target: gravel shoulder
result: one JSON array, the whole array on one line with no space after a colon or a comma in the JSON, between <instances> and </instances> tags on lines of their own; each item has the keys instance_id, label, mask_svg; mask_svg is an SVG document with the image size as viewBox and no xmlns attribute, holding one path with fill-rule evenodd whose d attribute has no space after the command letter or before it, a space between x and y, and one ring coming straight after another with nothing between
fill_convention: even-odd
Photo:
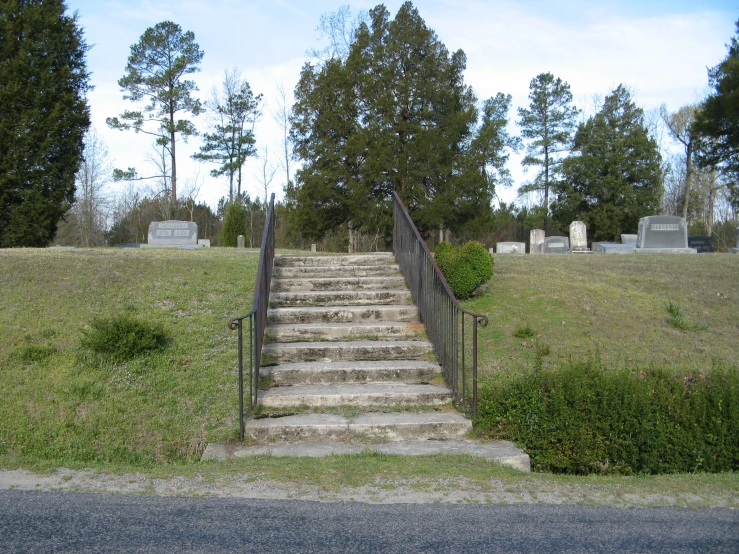
<instances>
[{"instance_id":1,"label":"gravel shoulder","mask_svg":"<svg viewBox=\"0 0 739 554\"><path fill-rule=\"evenodd\" d=\"M739 509L739 498L735 487L709 486L702 484L656 493L649 487L643 490L632 482L588 483L584 480L562 481L537 475L507 479L491 478L483 482L462 477L436 479L418 478L383 480L378 478L375 484L353 487L323 487L268 479L257 473L226 474L210 470L190 476L154 477L139 473L117 474L101 471L58 468L50 472L40 474L21 469L0 471L0 490L65 491L133 495L273 499L294 499L329 502L355 502L379 504L408 503L416 504L431 503L545 504L551 505L572 504L605 505L615 507L645 507L668 506L688 508L704 508L715 507Z\"/></svg>"}]
</instances>

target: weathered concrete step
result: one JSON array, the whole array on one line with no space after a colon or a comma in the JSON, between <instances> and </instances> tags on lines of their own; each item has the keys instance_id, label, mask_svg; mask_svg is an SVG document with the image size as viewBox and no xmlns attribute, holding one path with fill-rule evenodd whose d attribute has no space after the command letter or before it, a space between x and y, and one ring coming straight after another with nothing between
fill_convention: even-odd
<instances>
[{"instance_id":1,"label":"weathered concrete step","mask_svg":"<svg viewBox=\"0 0 739 554\"><path fill-rule=\"evenodd\" d=\"M392 276L350 277L317 277L294 279L272 279L271 290L275 292L308 291L343 291L366 290L402 290L405 286L405 282L401 274Z\"/></svg>"},{"instance_id":2,"label":"weathered concrete step","mask_svg":"<svg viewBox=\"0 0 739 554\"><path fill-rule=\"evenodd\" d=\"M388 265L396 263L395 258L392 253L371 253L369 254L362 254L335 256L292 256L286 255L276 256L274 260L274 265L278 267L325 266L361 266Z\"/></svg>"},{"instance_id":3,"label":"weathered concrete step","mask_svg":"<svg viewBox=\"0 0 739 554\"><path fill-rule=\"evenodd\" d=\"M445 440L410 440L383 443L365 444L353 444L341 442L327 443L293 442L281 442L262 445L241 446L243 445L209 443L200 461L223 461L238 458L258 456L293 457L322 457L336 455L361 454L368 452L405 456L446 454L447 455L468 455L482 458L525 472L530 472L530 460L528 455L509 441Z\"/></svg>"},{"instance_id":4,"label":"weathered concrete step","mask_svg":"<svg viewBox=\"0 0 739 554\"><path fill-rule=\"evenodd\" d=\"M389 276L393 276L401 274L398 264L389 264L387 265L361 266L327 266L273 267L273 278L282 279L293 279L317 277L346 277Z\"/></svg>"},{"instance_id":5,"label":"weathered concrete step","mask_svg":"<svg viewBox=\"0 0 739 554\"><path fill-rule=\"evenodd\" d=\"M266 330L266 334L270 342L284 343L291 342L320 341L338 341L368 339L375 340L391 339L404 340L426 339L425 327L422 323L396 322L352 322L350 323L327 323L275 324L269 325Z\"/></svg>"},{"instance_id":6,"label":"weathered concrete step","mask_svg":"<svg viewBox=\"0 0 739 554\"><path fill-rule=\"evenodd\" d=\"M368 321L418 322L418 309L413 305L405 305L376 305L354 306L317 306L273 308L268 311L268 322L275 324L304 323L346 323Z\"/></svg>"},{"instance_id":7,"label":"weathered concrete step","mask_svg":"<svg viewBox=\"0 0 739 554\"><path fill-rule=\"evenodd\" d=\"M345 441L364 438L394 441L400 440L453 439L462 439L472 427L472 423L457 412L431 412L415 413L405 412L383 413L374 412L361 414L351 419L341 415L329 414L310 414L252 420L247 421L245 427L245 435L261 443L280 441L308 441L312 442L336 440Z\"/></svg>"},{"instance_id":8,"label":"weathered concrete step","mask_svg":"<svg viewBox=\"0 0 739 554\"><path fill-rule=\"evenodd\" d=\"M362 291L312 291L290 292L274 292L270 294L270 305L274 307L305 306L317 305L328 306L393 304L412 304L412 298L408 289L402 290Z\"/></svg>"},{"instance_id":9,"label":"weathered concrete step","mask_svg":"<svg viewBox=\"0 0 739 554\"><path fill-rule=\"evenodd\" d=\"M263 367L260 371L262 375L280 385L299 385L339 383L400 382L411 384L428 383L441 373L441 367L437 364L421 360L379 360L373 361L304 362L300 363L286 363L274 366Z\"/></svg>"},{"instance_id":10,"label":"weathered concrete step","mask_svg":"<svg viewBox=\"0 0 739 554\"><path fill-rule=\"evenodd\" d=\"M407 341L369 341L323 342L274 343L264 345L262 352L262 364L267 365L297 362L330 361L373 360L433 359L433 352L431 343L425 340Z\"/></svg>"},{"instance_id":11,"label":"weathered concrete step","mask_svg":"<svg viewBox=\"0 0 739 554\"><path fill-rule=\"evenodd\" d=\"M436 406L448 403L452 400L451 390L445 386L397 383L374 383L370 384L327 384L275 387L259 392L259 403L268 408L295 407L305 405L313 407L356 406L361 407L373 406L416 405Z\"/></svg>"}]
</instances>

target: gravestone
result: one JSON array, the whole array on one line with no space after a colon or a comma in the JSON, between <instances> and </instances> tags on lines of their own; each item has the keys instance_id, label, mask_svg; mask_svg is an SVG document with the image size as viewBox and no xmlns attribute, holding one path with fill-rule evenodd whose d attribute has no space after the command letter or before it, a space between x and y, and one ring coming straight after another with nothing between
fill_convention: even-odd
<instances>
[{"instance_id":1,"label":"gravestone","mask_svg":"<svg viewBox=\"0 0 739 554\"><path fill-rule=\"evenodd\" d=\"M522 242L498 242L496 245L496 253L501 254L526 254L526 244Z\"/></svg>"},{"instance_id":2,"label":"gravestone","mask_svg":"<svg viewBox=\"0 0 739 554\"><path fill-rule=\"evenodd\" d=\"M637 250L635 246L631 244L609 243L602 243L598 243L598 248L597 252L603 254L634 254Z\"/></svg>"},{"instance_id":3,"label":"gravestone","mask_svg":"<svg viewBox=\"0 0 739 554\"><path fill-rule=\"evenodd\" d=\"M195 248L198 244L198 225L194 222L171 220L159 222L151 222L149 226L147 245L149 247L190 247Z\"/></svg>"},{"instance_id":4,"label":"gravestone","mask_svg":"<svg viewBox=\"0 0 739 554\"><path fill-rule=\"evenodd\" d=\"M245 239L244 235L238 235L237 240L237 248L240 249L244 249L245 247Z\"/></svg>"},{"instance_id":5,"label":"gravestone","mask_svg":"<svg viewBox=\"0 0 739 554\"><path fill-rule=\"evenodd\" d=\"M587 235L585 223L581 221L573 221L570 226L569 233L570 250L574 253L590 252L587 246Z\"/></svg>"},{"instance_id":6,"label":"gravestone","mask_svg":"<svg viewBox=\"0 0 739 554\"><path fill-rule=\"evenodd\" d=\"M729 253L739 254L739 226L737 229L737 247L735 248L731 248L729 249Z\"/></svg>"},{"instance_id":7,"label":"gravestone","mask_svg":"<svg viewBox=\"0 0 739 554\"><path fill-rule=\"evenodd\" d=\"M621 244L628 245L632 245L630 246L636 247L638 238L638 234L621 234Z\"/></svg>"},{"instance_id":8,"label":"gravestone","mask_svg":"<svg viewBox=\"0 0 739 554\"><path fill-rule=\"evenodd\" d=\"M601 244L603 244L605 243L601 241L591 242L591 248L592 252L596 253L599 252L599 248Z\"/></svg>"},{"instance_id":9,"label":"gravestone","mask_svg":"<svg viewBox=\"0 0 739 554\"><path fill-rule=\"evenodd\" d=\"M570 250L568 237L558 236L553 236L551 237L546 237L544 244L544 254L567 254Z\"/></svg>"},{"instance_id":10,"label":"gravestone","mask_svg":"<svg viewBox=\"0 0 739 554\"><path fill-rule=\"evenodd\" d=\"M311 244L311 251L312 253L316 253L317 251L317 244Z\"/></svg>"},{"instance_id":11,"label":"gravestone","mask_svg":"<svg viewBox=\"0 0 739 554\"><path fill-rule=\"evenodd\" d=\"M712 242L712 236L688 236L688 247L696 249L698 253L713 253Z\"/></svg>"},{"instance_id":12,"label":"gravestone","mask_svg":"<svg viewBox=\"0 0 739 554\"><path fill-rule=\"evenodd\" d=\"M544 254L545 231L541 229L534 229L530 231L530 241L529 254Z\"/></svg>"},{"instance_id":13,"label":"gravestone","mask_svg":"<svg viewBox=\"0 0 739 554\"><path fill-rule=\"evenodd\" d=\"M199 247L203 247L210 248L211 246L210 239L198 239L198 245Z\"/></svg>"},{"instance_id":14,"label":"gravestone","mask_svg":"<svg viewBox=\"0 0 739 554\"><path fill-rule=\"evenodd\" d=\"M637 240L637 248L687 248L687 225L684 218L677 216L648 216L640 219Z\"/></svg>"}]
</instances>

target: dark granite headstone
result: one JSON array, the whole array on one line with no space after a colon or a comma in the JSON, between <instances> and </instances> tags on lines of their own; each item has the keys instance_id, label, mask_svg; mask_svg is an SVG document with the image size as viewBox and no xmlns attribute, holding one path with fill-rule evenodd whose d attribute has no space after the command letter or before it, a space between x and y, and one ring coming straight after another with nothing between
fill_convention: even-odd
<instances>
[{"instance_id":1,"label":"dark granite headstone","mask_svg":"<svg viewBox=\"0 0 739 554\"><path fill-rule=\"evenodd\" d=\"M692 248L696 248L698 253L709 253L713 252L712 243L712 236L688 236L688 247Z\"/></svg>"},{"instance_id":2,"label":"dark granite headstone","mask_svg":"<svg viewBox=\"0 0 739 554\"><path fill-rule=\"evenodd\" d=\"M569 238L562 236L553 236L551 237L546 237L544 243L544 254L567 254L570 248L569 245Z\"/></svg>"}]
</instances>

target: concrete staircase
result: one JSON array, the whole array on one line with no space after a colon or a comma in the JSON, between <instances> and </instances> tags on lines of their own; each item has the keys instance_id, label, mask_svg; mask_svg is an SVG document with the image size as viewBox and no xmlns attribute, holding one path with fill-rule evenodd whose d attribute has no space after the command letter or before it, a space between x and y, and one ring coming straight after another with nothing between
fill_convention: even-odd
<instances>
[{"instance_id":1,"label":"concrete staircase","mask_svg":"<svg viewBox=\"0 0 739 554\"><path fill-rule=\"evenodd\" d=\"M466 439L472 423L452 407L452 392L444 383L441 370L394 257L390 252L343 256L279 256L275 257L268 321L262 355L261 379L271 385L259 392L260 407L256 416L246 422L245 435L252 444L242 447L239 452L222 452L221 456L271 453L275 455L313 455L371 450L396 453L467 452L478 454L527 471L529 457L509 443L482 444Z\"/></svg>"}]
</instances>

